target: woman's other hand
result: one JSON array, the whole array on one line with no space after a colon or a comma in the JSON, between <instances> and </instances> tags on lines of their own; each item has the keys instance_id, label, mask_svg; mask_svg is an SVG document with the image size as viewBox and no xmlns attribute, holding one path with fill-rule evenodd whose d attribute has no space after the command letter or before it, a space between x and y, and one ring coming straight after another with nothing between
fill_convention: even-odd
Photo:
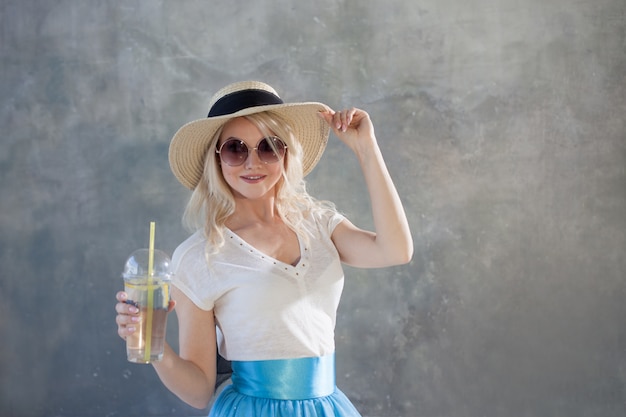
<instances>
[{"instance_id":1,"label":"woman's other hand","mask_svg":"<svg viewBox=\"0 0 626 417\"><path fill-rule=\"evenodd\" d=\"M118 302L115 306L115 309L117 313L116 317L116 321L118 328L118 335L125 340L137 330L137 326L141 325L141 319L138 308L132 304L127 302L129 297L125 291L120 291L115 295ZM170 300L168 309L168 313L174 309L176 301Z\"/></svg>"}]
</instances>

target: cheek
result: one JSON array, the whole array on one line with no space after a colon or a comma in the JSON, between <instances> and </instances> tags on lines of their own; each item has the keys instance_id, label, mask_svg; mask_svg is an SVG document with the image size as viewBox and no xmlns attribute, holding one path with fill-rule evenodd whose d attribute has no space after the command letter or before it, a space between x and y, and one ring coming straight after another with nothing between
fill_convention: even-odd
<instances>
[{"instance_id":1,"label":"cheek","mask_svg":"<svg viewBox=\"0 0 626 417\"><path fill-rule=\"evenodd\" d=\"M271 168L267 170L268 175L272 178L271 180L275 186L278 183L280 183L283 177L283 173L285 172L285 168L282 164L276 163L278 164L273 164Z\"/></svg>"},{"instance_id":2,"label":"cheek","mask_svg":"<svg viewBox=\"0 0 626 417\"><path fill-rule=\"evenodd\" d=\"M228 184L232 187L233 182L234 180L237 176L234 172L232 168L227 165L221 163L220 168L222 176L226 182Z\"/></svg>"}]
</instances>

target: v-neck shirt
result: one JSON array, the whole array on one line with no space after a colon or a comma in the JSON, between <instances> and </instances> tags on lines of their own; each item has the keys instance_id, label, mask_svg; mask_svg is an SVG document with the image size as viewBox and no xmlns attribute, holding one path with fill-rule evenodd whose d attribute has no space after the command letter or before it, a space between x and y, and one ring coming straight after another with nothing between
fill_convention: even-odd
<instances>
[{"instance_id":1,"label":"v-neck shirt","mask_svg":"<svg viewBox=\"0 0 626 417\"><path fill-rule=\"evenodd\" d=\"M331 239L332 231L344 218L341 214L328 210L313 214L306 219L307 236L298 236L300 259L296 265L282 262L258 250L229 229L224 229L225 242L218 253L207 256L207 242L202 230L197 231L178 247L174 253L172 261L174 275L172 283L184 293L199 308L207 311L214 310L218 332L218 348L221 355L229 360L253 360L286 359L327 355L334 352L334 333L336 314L344 283L344 275L338 253Z\"/></svg>"}]
</instances>

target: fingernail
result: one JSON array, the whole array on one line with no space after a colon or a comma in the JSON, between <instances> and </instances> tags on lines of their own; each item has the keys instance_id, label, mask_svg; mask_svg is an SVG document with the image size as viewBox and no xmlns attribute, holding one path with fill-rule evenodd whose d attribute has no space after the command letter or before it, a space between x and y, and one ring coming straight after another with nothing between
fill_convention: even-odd
<instances>
[{"instance_id":1,"label":"fingernail","mask_svg":"<svg viewBox=\"0 0 626 417\"><path fill-rule=\"evenodd\" d=\"M132 316L134 317L131 317L131 321L134 322L138 322L140 321L140 317L136 316Z\"/></svg>"},{"instance_id":2,"label":"fingernail","mask_svg":"<svg viewBox=\"0 0 626 417\"><path fill-rule=\"evenodd\" d=\"M138 308L137 308L133 306L129 307L129 312L135 314L133 313L137 313L139 312Z\"/></svg>"},{"instance_id":3,"label":"fingernail","mask_svg":"<svg viewBox=\"0 0 626 417\"><path fill-rule=\"evenodd\" d=\"M127 326L127 331L132 332L134 332L136 330L134 326Z\"/></svg>"}]
</instances>

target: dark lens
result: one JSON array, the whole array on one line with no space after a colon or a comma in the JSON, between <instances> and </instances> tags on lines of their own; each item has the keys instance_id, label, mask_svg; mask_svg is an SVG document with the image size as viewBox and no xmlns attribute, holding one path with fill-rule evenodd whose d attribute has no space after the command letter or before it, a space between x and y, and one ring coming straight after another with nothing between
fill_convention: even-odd
<instances>
[{"instance_id":1,"label":"dark lens","mask_svg":"<svg viewBox=\"0 0 626 417\"><path fill-rule=\"evenodd\" d=\"M233 166L237 166L243 164L247 157L248 153L248 149L245 143L239 140L232 139L225 142L222 146L220 150L220 156L222 160L227 164Z\"/></svg>"},{"instance_id":2,"label":"dark lens","mask_svg":"<svg viewBox=\"0 0 626 417\"><path fill-rule=\"evenodd\" d=\"M274 163L278 161L284 157L286 146L284 142L277 137L268 137L260 141L257 148L258 154L260 160L266 163Z\"/></svg>"}]
</instances>

